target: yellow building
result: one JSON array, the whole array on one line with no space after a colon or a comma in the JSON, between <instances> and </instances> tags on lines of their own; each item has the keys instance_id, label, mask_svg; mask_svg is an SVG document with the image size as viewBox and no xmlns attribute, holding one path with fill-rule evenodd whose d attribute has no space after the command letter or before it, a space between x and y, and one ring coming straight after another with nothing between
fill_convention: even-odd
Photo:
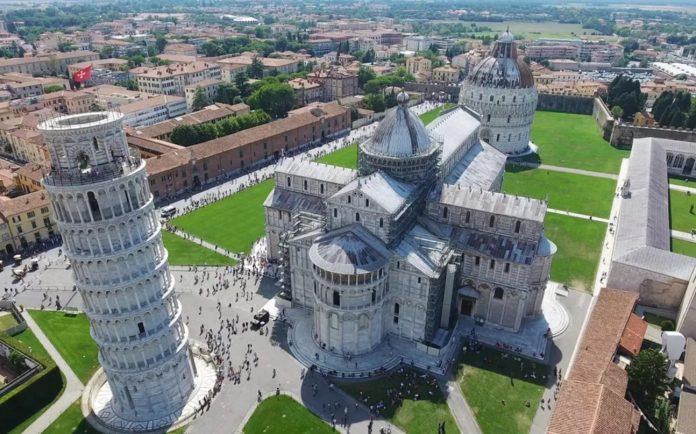
<instances>
[{"instance_id":1,"label":"yellow building","mask_svg":"<svg viewBox=\"0 0 696 434\"><path fill-rule=\"evenodd\" d=\"M411 57L406 60L406 67L407 71L415 77L417 81L426 81L431 78L432 72L432 63L429 59L419 56Z\"/></svg>"},{"instance_id":2,"label":"yellow building","mask_svg":"<svg viewBox=\"0 0 696 434\"><path fill-rule=\"evenodd\" d=\"M49 200L45 191L38 191L14 198L0 197L0 249L4 249L7 254L11 255L39 242L47 240L55 235L55 228Z\"/></svg>"},{"instance_id":3,"label":"yellow building","mask_svg":"<svg viewBox=\"0 0 696 434\"><path fill-rule=\"evenodd\" d=\"M448 83L455 83L459 82L460 70L449 65L445 65L440 67L432 69L432 76L433 80Z\"/></svg>"}]
</instances>

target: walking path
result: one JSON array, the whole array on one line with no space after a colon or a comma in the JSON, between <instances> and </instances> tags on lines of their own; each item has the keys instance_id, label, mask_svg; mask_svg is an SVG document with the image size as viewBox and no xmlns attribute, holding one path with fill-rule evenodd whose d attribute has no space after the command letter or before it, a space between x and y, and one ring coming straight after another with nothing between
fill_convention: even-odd
<instances>
[{"instance_id":1,"label":"walking path","mask_svg":"<svg viewBox=\"0 0 696 434\"><path fill-rule=\"evenodd\" d=\"M690 233L685 232L676 230L671 230L671 236L678 239L689 242L696 243L696 235L694 235Z\"/></svg>"},{"instance_id":2,"label":"walking path","mask_svg":"<svg viewBox=\"0 0 696 434\"><path fill-rule=\"evenodd\" d=\"M585 214L578 213L550 208L547 208L547 211L551 213L568 216L587 220L596 221L604 223L609 223L609 219L597 217Z\"/></svg>"},{"instance_id":3,"label":"walking path","mask_svg":"<svg viewBox=\"0 0 696 434\"><path fill-rule=\"evenodd\" d=\"M480 428L472 411L463 395L459 384L453 371L447 381L440 382L440 386L445 394L448 406L458 426L459 430L462 434L481 434Z\"/></svg>"},{"instance_id":4,"label":"walking path","mask_svg":"<svg viewBox=\"0 0 696 434\"><path fill-rule=\"evenodd\" d=\"M581 169L577 169L559 166L550 165L537 163L525 162L511 161L510 164L525 167L542 169L559 172L602 178L615 180L619 178L617 175L608 173L592 171Z\"/></svg>"},{"instance_id":5,"label":"walking path","mask_svg":"<svg viewBox=\"0 0 696 434\"><path fill-rule=\"evenodd\" d=\"M29 434L41 433L47 428L74 402L79 399L82 393L84 386L53 345L27 311L24 311L24 317L29 327L54 361L64 376L66 382L63 392L59 398L38 418L23 432Z\"/></svg>"},{"instance_id":6,"label":"walking path","mask_svg":"<svg viewBox=\"0 0 696 434\"><path fill-rule=\"evenodd\" d=\"M185 239L201 246L222 255L238 261L242 259L240 255L217 246L214 244L206 241L196 236L177 228L173 230L167 230L168 232L173 233Z\"/></svg>"},{"instance_id":7,"label":"walking path","mask_svg":"<svg viewBox=\"0 0 696 434\"><path fill-rule=\"evenodd\" d=\"M672 190L696 194L696 188L675 184L669 184L669 189Z\"/></svg>"}]
</instances>

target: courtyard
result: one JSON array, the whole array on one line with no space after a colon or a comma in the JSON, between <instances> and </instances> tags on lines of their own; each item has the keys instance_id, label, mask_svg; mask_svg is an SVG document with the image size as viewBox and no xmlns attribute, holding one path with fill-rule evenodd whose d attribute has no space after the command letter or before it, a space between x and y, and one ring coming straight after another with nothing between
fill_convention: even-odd
<instances>
[{"instance_id":1,"label":"courtyard","mask_svg":"<svg viewBox=\"0 0 696 434\"><path fill-rule=\"evenodd\" d=\"M670 223L670 229L689 233L693 230L696 230L696 196L685 192L673 190L669 189Z\"/></svg>"}]
</instances>

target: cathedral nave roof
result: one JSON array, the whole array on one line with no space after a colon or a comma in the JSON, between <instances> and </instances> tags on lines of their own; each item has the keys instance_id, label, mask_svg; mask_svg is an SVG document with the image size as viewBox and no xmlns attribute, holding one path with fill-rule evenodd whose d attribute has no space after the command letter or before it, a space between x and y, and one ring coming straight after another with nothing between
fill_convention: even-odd
<instances>
[{"instance_id":1,"label":"cathedral nave roof","mask_svg":"<svg viewBox=\"0 0 696 434\"><path fill-rule=\"evenodd\" d=\"M408 201L413 196L417 190L416 186L412 184L397 180L382 172L379 171L364 177L361 177L351 182L333 196L336 197L357 190L372 200L374 204L381 207L391 214L398 212Z\"/></svg>"},{"instance_id":2,"label":"cathedral nave roof","mask_svg":"<svg viewBox=\"0 0 696 434\"><path fill-rule=\"evenodd\" d=\"M395 254L403 258L410 264L428 277L435 278L439 276L439 271L446 263L450 252L447 241L440 239L418 223L408 232L404 236L402 240L394 249Z\"/></svg>"},{"instance_id":3,"label":"cathedral nave roof","mask_svg":"<svg viewBox=\"0 0 696 434\"><path fill-rule=\"evenodd\" d=\"M451 171L445 180L445 184L458 184L469 186L469 185L486 190L491 190L493 185L505 168L506 156L492 146L484 142L479 141L468 150L464 156Z\"/></svg>"},{"instance_id":4,"label":"cathedral nave roof","mask_svg":"<svg viewBox=\"0 0 696 434\"><path fill-rule=\"evenodd\" d=\"M359 224L354 224L327 233L316 238L309 251L309 257L313 264L328 272L350 275L369 273L379 270L388 264L391 253L380 240Z\"/></svg>"},{"instance_id":5,"label":"cathedral nave roof","mask_svg":"<svg viewBox=\"0 0 696 434\"><path fill-rule=\"evenodd\" d=\"M459 184L455 185L444 184L430 192L430 200L439 202L445 205L449 205L486 212L493 214L540 222L543 222L548 205L542 200L488 191L475 187L470 187Z\"/></svg>"}]
</instances>

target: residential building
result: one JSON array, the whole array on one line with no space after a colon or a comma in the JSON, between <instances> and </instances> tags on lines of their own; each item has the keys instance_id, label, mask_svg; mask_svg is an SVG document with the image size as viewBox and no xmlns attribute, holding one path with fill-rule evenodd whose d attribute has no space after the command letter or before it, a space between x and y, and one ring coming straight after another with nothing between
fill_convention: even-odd
<instances>
[{"instance_id":1,"label":"residential building","mask_svg":"<svg viewBox=\"0 0 696 434\"><path fill-rule=\"evenodd\" d=\"M428 58L417 56L409 57L406 61L406 67L407 71L415 77L417 82L426 81L430 79L432 75L432 63Z\"/></svg>"},{"instance_id":2,"label":"residential building","mask_svg":"<svg viewBox=\"0 0 696 434\"><path fill-rule=\"evenodd\" d=\"M298 105L304 105L323 100L324 92L324 87L323 82L315 79L296 78L289 81L288 84L292 87L295 92L295 100Z\"/></svg>"},{"instance_id":3,"label":"residential building","mask_svg":"<svg viewBox=\"0 0 696 434\"><path fill-rule=\"evenodd\" d=\"M199 89L204 95L207 102L212 103L217 95L219 86L224 83L222 80L216 79L207 79L185 87L185 95L188 111L192 111L194 100Z\"/></svg>"},{"instance_id":4,"label":"residential building","mask_svg":"<svg viewBox=\"0 0 696 434\"><path fill-rule=\"evenodd\" d=\"M445 65L440 67L432 69L432 80L448 83L458 83L460 80L460 69L453 67L449 65Z\"/></svg>"},{"instance_id":5,"label":"residential building","mask_svg":"<svg viewBox=\"0 0 696 434\"><path fill-rule=\"evenodd\" d=\"M425 51L430 49L431 45L433 45L433 39L427 36L414 35L416 36L407 36L403 38L403 42L405 50L417 52Z\"/></svg>"},{"instance_id":6,"label":"residential building","mask_svg":"<svg viewBox=\"0 0 696 434\"><path fill-rule=\"evenodd\" d=\"M546 59L570 59L574 60L578 59L580 53L580 49L577 45L557 44L551 45L530 45L526 47L525 52L526 56L533 60L538 61Z\"/></svg>"},{"instance_id":7,"label":"residential building","mask_svg":"<svg viewBox=\"0 0 696 434\"><path fill-rule=\"evenodd\" d=\"M27 163L18 168L14 172L14 186L20 191L24 193L29 193L44 190L41 181L46 171L46 166L35 163Z\"/></svg>"},{"instance_id":8,"label":"residential building","mask_svg":"<svg viewBox=\"0 0 696 434\"><path fill-rule=\"evenodd\" d=\"M308 76L309 81L315 81L322 84L323 88L323 101L328 102L341 98L356 95L358 92L358 74L354 72L349 71L342 67L331 67L327 70L322 70L316 71Z\"/></svg>"},{"instance_id":9,"label":"residential building","mask_svg":"<svg viewBox=\"0 0 696 434\"><path fill-rule=\"evenodd\" d=\"M268 75L272 71L276 71L279 73L285 73L289 74L297 72L298 64L299 64L298 60L283 58L265 58L251 54L247 54L237 56L229 57L218 60L217 63L222 66L227 65L233 66L237 68L246 67L250 66L255 58L261 61L264 75Z\"/></svg>"},{"instance_id":10,"label":"residential building","mask_svg":"<svg viewBox=\"0 0 696 434\"><path fill-rule=\"evenodd\" d=\"M196 45L187 43L169 43L165 46L164 53L167 54L182 55L193 56L197 56L197 49Z\"/></svg>"},{"instance_id":11,"label":"residential building","mask_svg":"<svg viewBox=\"0 0 696 434\"><path fill-rule=\"evenodd\" d=\"M186 86L208 80L220 80L222 77L222 71L219 65L214 63L202 62L195 62L188 64L180 64L168 65L152 68L140 68L133 74L137 81L139 90L146 93L153 94L170 95L184 97Z\"/></svg>"},{"instance_id":12,"label":"residential building","mask_svg":"<svg viewBox=\"0 0 696 434\"><path fill-rule=\"evenodd\" d=\"M122 105L116 109L120 112L124 114L123 121L124 126L136 127L138 126L151 125L179 116L184 115L187 111L186 98L177 96L158 95L150 98Z\"/></svg>"},{"instance_id":13,"label":"residential building","mask_svg":"<svg viewBox=\"0 0 696 434\"><path fill-rule=\"evenodd\" d=\"M99 55L91 51L73 51L69 52L62 52L43 54L38 55L34 57L12 58L8 59L0 59L0 74L12 72L31 74L49 74L53 73L63 75L67 74L69 65L71 64L99 59Z\"/></svg>"},{"instance_id":14,"label":"residential building","mask_svg":"<svg viewBox=\"0 0 696 434\"><path fill-rule=\"evenodd\" d=\"M0 197L0 246L7 255L12 255L42 241L45 241L57 234L53 219L49 198L45 191L41 190L13 198Z\"/></svg>"}]
</instances>

